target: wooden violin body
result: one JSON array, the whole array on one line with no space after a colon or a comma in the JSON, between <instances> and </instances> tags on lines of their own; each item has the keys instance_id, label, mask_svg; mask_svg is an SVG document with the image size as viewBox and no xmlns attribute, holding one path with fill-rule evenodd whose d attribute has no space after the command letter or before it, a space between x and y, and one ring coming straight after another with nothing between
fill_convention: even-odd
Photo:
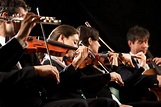
<instances>
[{"instance_id":1,"label":"wooden violin body","mask_svg":"<svg viewBox=\"0 0 161 107\"><path fill-rule=\"evenodd\" d=\"M38 52L43 53L47 53L46 45L44 41L43 40L39 40L35 38L37 37L30 36L27 41L28 45L29 46L25 49L25 53L36 53ZM65 45L61 43L57 42L53 42L49 41L48 44L49 51L51 55L58 56L64 56L67 52L69 49L74 48L67 45Z\"/></svg>"}]
</instances>

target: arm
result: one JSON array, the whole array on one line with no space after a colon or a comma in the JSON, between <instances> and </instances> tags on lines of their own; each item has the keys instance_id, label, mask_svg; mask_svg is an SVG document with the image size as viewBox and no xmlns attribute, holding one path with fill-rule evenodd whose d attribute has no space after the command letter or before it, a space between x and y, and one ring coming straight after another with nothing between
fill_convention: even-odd
<instances>
[{"instance_id":1,"label":"arm","mask_svg":"<svg viewBox=\"0 0 161 107\"><path fill-rule=\"evenodd\" d=\"M37 77L37 73L35 71L34 67L27 67L29 68L25 68L18 70L13 70L10 72L6 72L0 71L0 83L1 85L0 86L3 87L10 86L14 84L19 84L23 82L24 81L30 80Z\"/></svg>"},{"instance_id":2,"label":"arm","mask_svg":"<svg viewBox=\"0 0 161 107\"><path fill-rule=\"evenodd\" d=\"M18 62L17 61L20 57L22 53L23 49L22 46L23 48L23 42L25 43L32 29L35 25L39 18L40 17L34 14L29 12L30 13L27 13L24 19L21 23L21 25L20 29L15 37L11 39L11 40L7 42L5 46L0 47L0 57L1 59L0 66L1 64L0 69L4 71L4 68L6 71L6 67L7 69L13 67L8 65L14 65Z\"/></svg>"},{"instance_id":3,"label":"arm","mask_svg":"<svg viewBox=\"0 0 161 107\"><path fill-rule=\"evenodd\" d=\"M120 74L124 82L125 87L127 85L133 85L137 82L138 82L141 77L144 70L144 68L140 67L139 69L131 68L124 65L119 65L116 70L116 72Z\"/></svg>"},{"instance_id":4,"label":"arm","mask_svg":"<svg viewBox=\"0 0 161 107\"><path fill-rule=\"evenodd\" d=\"M13 38L7 42L4 46L0 47L0 60L1 58L0 65L0 70L4 70L3 71L5 70L5 72L10 70L15 64L16 66L16 64L21 56L23 52L23 48L22 47L16 38Z\"/></svg>"}]
</instances>

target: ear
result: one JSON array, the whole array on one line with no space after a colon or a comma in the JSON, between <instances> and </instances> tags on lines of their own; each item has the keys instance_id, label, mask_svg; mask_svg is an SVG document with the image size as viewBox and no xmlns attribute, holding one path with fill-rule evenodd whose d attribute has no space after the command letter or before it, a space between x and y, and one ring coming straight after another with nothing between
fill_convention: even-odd
<instances>
[{"instance_id":1,"label":"ear","mask_svg":"<svg viewBox=\"0 0 161 107\"><path fill-rule=\"evenodd\" d=\"M62 34L61 34L58 39L57 41L62 42L60 43L64 43L64 38L66 37Z\"/></svg>"},{"instance_id":2,"label":"ear","mask_svg":"<svg viewBox=\"0 0 161 107\"><path fill-rule=\"evenodd\" d=\"M88 39L89 46L90 45L92 44L92 40L90 36Z\"/></svg>"},{"instance_id":3,"label":"ear","mask_svg":"<svg viewBox=\"0 0 161 107\"><path fill-rule=\"evenodd\" d=\"M128 46L131 47L132 43L133 45L132 41L128 40Z\"/></svg>"}]
</instances>

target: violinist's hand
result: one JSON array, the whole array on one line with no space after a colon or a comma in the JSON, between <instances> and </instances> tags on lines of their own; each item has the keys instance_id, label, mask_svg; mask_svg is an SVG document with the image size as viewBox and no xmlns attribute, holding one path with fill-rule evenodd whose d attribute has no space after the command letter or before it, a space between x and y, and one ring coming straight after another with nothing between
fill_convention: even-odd
<instances>
[{"instance_id":1,"label":"violinist's hand","mask_svg":"<svg viewBox=\"0 0 161 107\"><path fill-rule=\"evenodd\" d=\"M111 65L119 66L118 65L118 53L110 52L106 53L108 54L108 57Z\"/></svg>"},{"instance_id":2,"label":"violinist's hand","mask_svg":"<svg viewBox=\"0 0 161 107\"><path fill-rule=\"evenodd\" d=\"M161 66L161 58L157 57L152 60L157 64L155 65Z\"/></svg>"},{"instance_id":3,"label":"violinist's hand","mask_svg":"<svg viewBox=\"0 0 161 107\"><path fill-rule=\"evenodd\" d=\"M60 81L59 72L55 66L47 65L41 65L39 66L34 66L35 69L38 75L42 77L47 77L48 76L56 78L58 84Z\"/></svg>"},{"instance_id":4,"label":"violinist's hand","mask_svg":"<svg viewBox=\"0 0 161 107\"><path fill-rule=\"evenodd\" d=\"M77 49L75 53L76 53L76 55L73 60L72 63L72 64L75 68L76 70L85 59L86 57L87 59L88 53L88 48L84 46L79 46L79 48Z\"/></svg>"},{"instance_id":5,"label":"violinist's hand","mask_svg":"<svg viewBox=\"0 0 161 107\"><path fill-rule=\"evenodd\" d=\"M139 65L145 69L146 69L146 57L144 53L142 52L140 52L136 54L139 64Z\"/></svg>"},{"instance_id":6,"label":"violinist's hand","mask_svg":"<svg viewBox=\"0 0 161 107\"><path fill-rule=\"evenodd\" d=\"M122 56L120 56L120 58L124 64L130 67L134 67L132 68L136 67L134 66L132 60L132 56L128 53L122 53L121 52ZM138 57L133 56L136 58Z\"/></svg>"},{"instance_id":7,"label":"violinist's hand","mask_svg":"<svg viewBox=\"0 0 161 107\"><path fill-rule=\"evenodd\" d=\"M36 24L36 21L37 23L40 19L40 16L36 15L33 13L30 12L26 14L22 22L21 21L21 26L16 36L17 39L19 40L26 41L32 29Z\"/></svg>"},{"instance_id":8,"label":"violinist's hand","mask_svg":"<svg viewBox=\"0 0 161 107\"><path fill-rule=\"evenodd\" d=\"M111 78L111 81L115 81L118 82L122 87L124 84L124 83L121 77L121 75L115 72L111 72L110 74Z\"/></svg>"}]
</instances>

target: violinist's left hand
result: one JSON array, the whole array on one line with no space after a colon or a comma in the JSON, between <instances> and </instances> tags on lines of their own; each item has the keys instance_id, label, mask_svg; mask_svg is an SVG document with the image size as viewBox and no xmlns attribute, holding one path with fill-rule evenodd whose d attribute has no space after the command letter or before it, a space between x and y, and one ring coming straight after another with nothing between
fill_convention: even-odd
<instances>
[{"instance_id":1,"label":"violinist's left hand","mask_svg":"<svg viewBox=\"0 0 161 107\"><path fill-rule=\"evenodd\" d=\"M120 53L123 55L119 57L125 65L129 66L130 67L135 67L133 64L132 60L132 56L128 53ZM135 57L134 55L133 57ZM137 57L136 56L136 58L137 58Z\"/></svg>"},{"instance_id":2,"label":"violinist's left hand","mask_svg":"<svg viewBox=\"0 0 161 107\"><path fill-rule=\"evenodd\" d=\"M78 46L80 47L76 50L75 54L76 52L76 54L72 62L72 64L75 68L76 69L80 66L83 61L87 58L88 54L88 48L85 46Z\"/></svg>"},{"instance_id":3,"label":"violinist's left hand","mask_svg":"<svg viewBox=\"0 0 161 107\"><path fill-rule=\"evenodd\" d=\"M157 64L155 65L161 66L161 58L157 57L156 57L152 60Z\"/></svg>"},{"instance_id":4,"label":"violinist's left hand","mask_svg":"<svg viewBox=\"0 0 161 107\"><path fill-rule=\"evenodd\" d=\"M37 15L31 12L30 12L26 14L22 22L21 21L21 26L16 36L17 39L20 40L26 41L32 29L36 24L36 21L37 23L40 19L40 16Z\"/></svg>"},{"instance_id":5,"label":"violinist's left hand","mask_svg":"<svg viewBox=\"0 0 161 107\"><path fill-rule=\"evenodd\" d=\"M136 54L139 64L139 65L145 69L146 69L146 57L144 53L142 52L140 52Z\"/></svg>"},{"instance_id":6,"label":"violinist's left hand","mask_svg":"<svg viewBox=\"0 0 161 107\"><path fill-rule=\"evenodd\" d=\"M132 62L132 58L131 60L132 56L128 53L121 53L121 57L119 54L120 53L108 52L109 60L112 66L113 65L118 66L118 59L124 64L130 67L134 67L133 63Z\"/></svg>"},{"instance_id":7,"label":"violinist's left hand","mask_svg":"<svg viewBox=\"0 0 161 107\"><path fill-rule=\"evenodd\" d=\"M106 53L108 54L108 57L111 65L119 66L118 65L118 53L110 52Z\"/></svg>"}]
</instances>

